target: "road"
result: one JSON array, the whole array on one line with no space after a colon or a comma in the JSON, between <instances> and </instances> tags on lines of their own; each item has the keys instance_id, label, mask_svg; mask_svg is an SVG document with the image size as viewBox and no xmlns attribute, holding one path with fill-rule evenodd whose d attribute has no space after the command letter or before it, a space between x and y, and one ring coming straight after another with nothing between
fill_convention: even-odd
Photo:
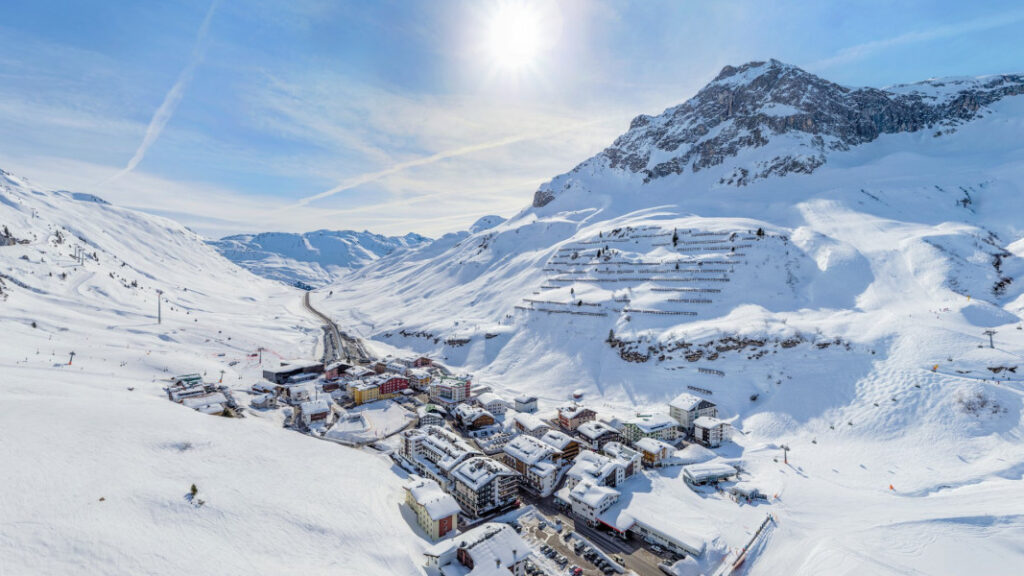
<instances>
[{"instance_id":1,"label":"road","mask_svg":"<svg viewBox=\"0 0 1024 576\"><path fill-rule=\"evenodd\" d=\"M344 361L349 364L356 364L361 358L370 361L372 357L358 338L354 338L339 330L338 326L330 317L313 307L310 300L310 292L306 291L303 295L303 306L312 314L320 319L324 326L324 351L323 360L325 364L337 361Z\"/></svg>"}]
</instances>

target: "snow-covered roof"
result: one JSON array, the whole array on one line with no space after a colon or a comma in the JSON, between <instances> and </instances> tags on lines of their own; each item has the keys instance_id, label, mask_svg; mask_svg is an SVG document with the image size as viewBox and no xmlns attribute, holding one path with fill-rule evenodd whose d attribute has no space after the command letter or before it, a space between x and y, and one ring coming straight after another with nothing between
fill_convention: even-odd
<instances>
[{"instance_id":1,"label":"snow-covered roof","mask_svg":"<svg viewBox=\"0 0 1024 576\"><path fill-rule=\"evenodd\" d=\"M637 426L643 433L654 433L670 427L674 427L678 425L677 421L666 414L656 413L655 414L639 416L627 421L626 424L631 424Z\"/></svg>"},{"instance_id":2,"label":"snow-covered roof","mask_svg":"<svg viewBox=\"0 0 1024 576\"><path fill-rule=\"evenodd\" d=\"M330 412L330 404L324 399L311 400L313 401L303 402L301 405L301 411L305 414L312 414L317 413Z\"/></svg>"},{"instance_id":3,"label":"snow-covered roof","mask_svg":"<svg viewBox=\"0 0 1024 576\"><path fill-rule=\"evenodd\" d=\"M737 470L733 466L722 463L704 463L683 466L682 471L687 478L693 482L699 483L717 479L729 477L737 474Z\"/></svg>"},{"instance_id":4,"label":"snow-covered roof","mask_svg":"<svg viewBox=\"0 0 1024 576\"><path fill-rule=\"evenodd\" d=\"M425 508L431 519L436 521L451 516L460 512L460 507L452 496L444 492L438 483L429 479L415 477L405 485L406 490L411 494L413 499L421 506Z\"/></svg>"},{"instance_id":5,"label":"snow-covered roof","mask_svg":"<svg viewBox=\"0 0 1024 576\"><path fill-rule=\"evenodd\" d=\"M510 567L522 561L531 555L531 548L508 524L492 522L488 522L455 537L441 542L432 546L425 551L425 555L435 557L454 557L454 551L463 548L472 559L474 567L466 576L508 576Z\"/></svg>"},{"instance_id":6,"label":"snow-covered roof","mask_svg":"<svg viewBox=\"0 0 1024 576\"><path fill-rule=\"evenodd\" d=\"M187 397L182 399L182 404L190 408L197 409L200 407L209 405L226 403L227 401L226 397L220 392L198 396Z\"/></svg>"},{"instance_id":7,"label":"snow-covered roof","mask_svg":"<svg viewBox=\"0 0 1024 576\"><path fill-rule=\"evenodd\" d=\"M694 409L701 403L701 398L689 393L682 393L673 399L669 404L672 407L685 411L689 411Z\"/></svg>"},{"instance_id":8,"label":"snow-covered roof","mask_svg":"<svg viewBox=\"0 0 1024 576\"><path fill-rule=\"evenodd\" d=\"M586 411L594 412L593 411L581 405L575 404L565 405L558 408L559 415L568 419L573 419L579 417Z\"/></svg>"},{"instance_id":9,"label":"snow-covered roof","mask_svg":"<svg viewBox=\"0 0 1024 576\"><path fill-rule=\"evenodd\" d=\"M546 432L540 439L543 442L559 450L564 450L571 443L576 441L572 437L560 431L552 429Z\"/></svg>"},{"instance_id":10,"label":"snow-covered roof","mask_svg":"<svg viewBox=\"0 0 1024 576\"><path fill-rule=\"evenodd\" d=\"M603 422L595 420L583 423L577 428L577 432L582 436L590 440L596 440L601 437L610 434L618 434L618 430Z\"/></svg>"},{"instance_id":11,"label":"snow-covered roof","mask_svg":"<svg viewBox=\"0 0 1024 576\"><path fill-rule=\"evenodd\" d=\"M468 457L479 453L458 436L440 426L429 425L421 428L407 430L404 434L408 439L418 439L423 443L423 447L438 456L436 465L440 470L448 471Z\"/></svg>"},{"instance_id":12,"label":"snow-covered roof","mask_svg":"<svg viewBox=\"0 0 1024 576\"><path fill-rule=\"evenodd\" d=\"M559 452L550 445L538 439L528 435L520 434L506 444L503 449L504 452L519 461L529 465L535 464L543 460L549 459Z\"/></svg>"},{"instance_id":13,"label":"snow-covered roof","mask_svg":"<svg viewBox=\"0 0 1024 576\"><path fill-rule=\"evenodd\" d=\"M482 405L486 406L490 405L494 403L499 403L503 405L508 406L509 405L507 401L498 395L491 392L486 392L477 396L477 401Z\"/></svg>"},{"instance_id":14,"label":"snow-covered roof","mask_svg":"<svg viewBox=\"0 0 1024 576\"><path fill-rule=\"evenodd\" d=\"M568 471L566 475L581 481L590 480L599 484L616 472L617 469L624 465L606 456L601 455L589 450L583 450L574 461L573 465Z\"/></svg>"},{"instance_id":15,"label":"snow-covered roof","mask_svg":"<svg viewBox=\"0 0 1024 576\"><path fill-rule=\"evenodd\" d=\"M485 416L493 418L493 416L486 409L476 406L463 403L456 406L453 412L455 416L465 422L473 422L480 418Z\"/></svg>"},{"instance_id":16,"label":"snow-covered roof","mask_svg":"<svg viewBox=\"0 0 1024 576\"><path fill-rule=\"evenodd\" d=\"M537 402L537 397L535 396L522 394L515 397L514 401L520 404L524 404L535 403Z\"/></svg>"},{"instance_id":17,"label":"snow-covered roof","mask_svg":"<svg viewBox=\"0 0 1024 576\"><path fill-rule=\"evenodd\" d=\"M613 488L596 484L588 480L580 482L570 490L570 497L574 500L581 502L591 508L601 508L608 504L609 501L613 502L617 500L619 496L619 492Z\"/></svg>"},{"instance_id":18,"label":"snow-covered roof","mask_svg":"<svg viewBox=\"0 0 1024 576\"><path fill-rule=\"evenodd\" d=\"M524 429L530 431L536 431L545 428L550 428L550 426L538 417L532 414L519 412L513 416L513 420L517 423Z\"/></svg>"},{"instance_id":19,"label":"snow-covered roof","mask_svg":"<svg viewBox=\"0 0 1024 576\"><path fill-rule=\"evenodd\" d=\"M624 532L632 528L635 524L639 524L673 541L682 548L697 556L701 555L705 548L705 540L701 537L687 531L674 515L662 506L657 505L658 501L654 498L634 497L619 500L606 511L598 515L598 519L602 522Z\"/></svg>"},{"instance_id":20,"label":"snow-covered roof","mask_svg":"<svg viewBox=\"0 0 1024 576\"><path fill-rule=\"evenodd\" d=\"M223 412L225 408L222 404L208 404L195 407L195 410L205 414L219 414Z\"/></svg>"},{"instance_id":21,"label":"snow-covered roof","mask_svg":"<svg viewBox=\"0 0 1024 576\"><path fill-rule=\"evenodd\" d=\"M694 426L708 429L713 428L720 425L728 424L720 419L706 416L697 418L694 422Z\"/></svg>"},{"instance_id":22,"label":"snow-covered roof","mask_svg":"<svg viewBox=\"0 0 1024 576\"><path fill-rule=\"evenodd\" d=\"M648 453L657 454L666 451L670 453L675 451L675 447L658 439L646 437L634 442L634 446Z\"/></svg>"},{"instance_id":23,"label":"snow-covered roof","mask_svg":"<svg viewBox=\"0 0 1024 576\"><path fill-rule=\"evenodd\" d=\"M476 456L468 459L452 469L451 474L454 480L460 481L474 491L478 490L490 482L495 478L501 476L516 475L515 471L495 460L484 456Z\"/></svg>"},{"instance_id":24,"label":"snow-covered roof","mask_svg":"<svg viewBox=\"0 0 1024 576\"><path fill-rule=\"evenodd\" d=\"M417 379L432 378L429 372L421 368L415 368L408 371L409 376Z\"/></svg>"},{"instance_id":25,"label":"snow-covered roof","mask_svg":"<svg viewBox=\"0 0 1024 576\"><path fill-rule=\"evenodd\" d=\"M635 459L640 457L640 453L620 442L608 442L602 449L603 453L608 456L621 462L625 465Z\"/></svg>"}]
</instances>

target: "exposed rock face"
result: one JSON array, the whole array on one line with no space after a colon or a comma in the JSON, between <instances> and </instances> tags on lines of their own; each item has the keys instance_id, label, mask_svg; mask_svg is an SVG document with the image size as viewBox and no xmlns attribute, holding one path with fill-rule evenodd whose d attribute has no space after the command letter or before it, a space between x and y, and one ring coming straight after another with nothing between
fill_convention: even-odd
<instances>
[{"instance_id":1,"label":"exposed rock face","mask_svg":"<svg viewBox=\"0 0 1024 576\"><path fill-rule=\"evenodd\" d=\"M885 89L844 87L787 64L772 60L727 67L692 99L655 117L642 115L632 121L629 130L598 155L573 169L572 175L585 167L603 167L643 175L643 183L688 171L696 172L723 164L722 184L741 186L753 180L792 173L810 173L825 163L829 152L848 149L888 134L938 128L936 135L976 117L984 107L1007 96L1024 93L1024 75L1005 75L980 78L931 81ZM726 163L743 151L763 147L779 139L779 135L787 135L776 156L746 162ZM558 177L535 192L534 207L543 207L559 194Z\"/></svg>"}]
</instances>

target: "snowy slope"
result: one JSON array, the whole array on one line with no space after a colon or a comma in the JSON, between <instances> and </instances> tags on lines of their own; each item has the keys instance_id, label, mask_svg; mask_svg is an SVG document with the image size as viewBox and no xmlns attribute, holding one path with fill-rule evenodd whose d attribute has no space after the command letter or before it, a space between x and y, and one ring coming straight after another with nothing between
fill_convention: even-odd
<instances>
[{"instance_id":1,"label":"snowy slope","mask_svg":"<svg viewBox=\"0 0 1024 576\"><path fill-rule=\"evenodd\" d=\"M246 404L245 389L260 377L260 366L249 355L262 346L268 358L311 355L320 331L317 322L302 311L299 291L256 276L229 263L194 233L171 221L119 208L85 195L41 190L10 174L1 173L0 186L0 317L4 332L0 339L0 484L0 574L262 574L305 573L417 574L422 542L398 506L403 490L387 459L283 430L280 417L251 412L243 420L207 416L168 401L162 389L167 376L200 371L212 382L222 377ZM183 498L194 482L206 504L196 509ZM156 289L164 290L163 324L156 324ZM383 550L374 543L397 536L398 545ZM80 264L74 257L79 248L85 252Z\"/></svg>"},{"instance_id":2,"label":"snowy slope","mask_svg":"<svg viewBox=\"0 0 1024 576\"><path fill-rule=\"evenodd\" d=\"M981 566L990 573L1011 574L1023 556L1024 508L1014 495L1024 474L1021 410L1024 391L1024 266L1020 248L1024 231L1024 100L1021 76L939 80L882 90L844 88L773 60L726 69L692 100L657 117L641 116L609 149L539 188L532 206L495 228L450 238L430 255L397 254L364 267L345 282L313 296L348 328L374 340L381 352L397 347L440 356L500 391L534 393L550 406L578 388L599 411L620 415L655 409L682 391L702 390L742 432L732 453L757 477L779 485L779 528L748 573L960 574ZM741 546L748 528L722 521L718 528L728 546ZM774 461L783 442L801 456L792 467ZM996 329L994 350L982 332Z\"/></svg>"},{"instance_id":3,"label":"snowy slope","mask_svg":"<svg viewBox=\"0 0 1024 576\"><path fill-rule=\"evenodd\" d=\"M234 235L209 243L228 259L258 275L292 285L299 283L315 286L321 286L338 279L350 272L394 251L414 248L431 240L413 233L398 237L389 237L368 232L320 230L301 234L289 233L269 233Z\"/></svg>"}]
</instances>

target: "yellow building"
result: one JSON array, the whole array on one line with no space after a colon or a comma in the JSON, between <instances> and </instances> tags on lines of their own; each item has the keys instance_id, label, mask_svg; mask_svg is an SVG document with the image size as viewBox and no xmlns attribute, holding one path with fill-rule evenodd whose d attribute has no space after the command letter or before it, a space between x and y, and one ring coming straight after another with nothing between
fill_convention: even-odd
<instances>
[{"instance_id":1,"label":"yellow building","mask_svg":"<svg viewBox=\"0 0 1024 576\"><path fill-rule=\"evenodd\" d=\"M458 523L458 515L460 507L452 496L444 492L440 486L433 480L413 476L410 482L405 486L406 494L406 502L416 514L419 525L433 541L453 532Z\"/></svg>"},{"instance_id":2,"label":"yellow building","mask_svg":"<svg viewBox=\"0 0 1024 576\"><path fill-rule=\"evenodd\" d=\"M375 383L368 383L362 382L353 386L351 392L354 401L356 405L372 402L381 399L379 385Z\"/></svg>"}]
</instances>

